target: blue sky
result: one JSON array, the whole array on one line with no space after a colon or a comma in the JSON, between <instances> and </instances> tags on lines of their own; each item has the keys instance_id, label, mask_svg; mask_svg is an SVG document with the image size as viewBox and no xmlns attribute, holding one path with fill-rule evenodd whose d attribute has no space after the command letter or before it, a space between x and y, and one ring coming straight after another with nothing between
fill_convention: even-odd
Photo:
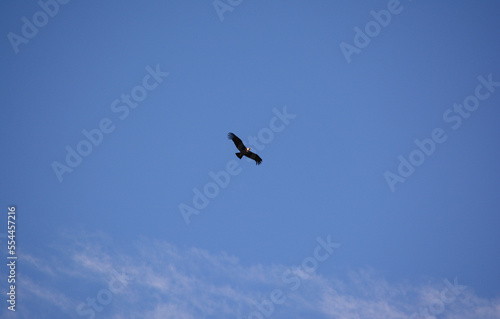
<instances>
[{"instance_id":1,"label":"blue sky","mask_svg":"<svg viewBox=\"0 0 500 319\"><path fill-rule=\"evenodd\" d=\"M16 206L16 312L9 311L5 300L0 312L3 318L500 318L499 152L498 147L500 108L500 4L493 1L246 1L108 1L96 4L45 0L4 3L0 15L2 64L1 125L2 165L0 237L3 263L7 265L7 207ZM232 131L264 159L261 166L235 156L236 149L226 135ZM8 266L0 268L0 289L7 294Z\"/></svg>"}]
</instances>

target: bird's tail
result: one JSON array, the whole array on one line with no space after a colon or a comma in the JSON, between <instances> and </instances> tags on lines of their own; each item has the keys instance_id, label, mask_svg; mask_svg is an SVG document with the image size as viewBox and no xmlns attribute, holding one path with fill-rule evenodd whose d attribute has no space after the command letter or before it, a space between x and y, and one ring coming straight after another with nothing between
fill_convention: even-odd
<instances>
[{"instance_id":1,"label":"bird's tail","mask_svg":"<svg viewBox=\"0 0 500 319\"><path fill-rule=\"evenodd\" d=\"M238 158L240 159L244 156L243 155L242 153L235 153Z\"/></svg>"}]
</instances>

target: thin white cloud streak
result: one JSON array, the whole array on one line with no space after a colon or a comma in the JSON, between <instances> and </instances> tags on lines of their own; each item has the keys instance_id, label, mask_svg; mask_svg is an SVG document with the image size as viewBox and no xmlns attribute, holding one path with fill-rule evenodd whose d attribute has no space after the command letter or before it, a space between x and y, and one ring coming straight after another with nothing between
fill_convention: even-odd
<instances>
[{"instance_id":1,"label":"thin white cloud streak","mask_svg":"<svg viewBox=\"0 0 500 319\"><path fill-rule=\"evenodd\" d=\"M36 278L32 278L20 274L16 280L16 311L14 312L6 309L7 305L0 310L0 318L9 319L13 318L17 319L40 318L44 318L44 311L51 306L59 310L60 313L65 314L72 315L74 309L76 305L74 301L66 296L65 293L47 285L43 285L36 283ZM46 269L46 266L41 266L42 271ZM47 273L52 276L51 272Z\"/></svg>"},{"instance_id":2,"label":"thin white cloud streak","mask_svg":"<svg viewBox=\"0 0 500 319\"><path fill-rule=\"evenodd\" d=\"M99 237L87 236L88 240L70 244L64 249L65 256L50 267L41 261L40 257L28 256L30 267L34 270L25 276L66 277L71 283L72 292L68 294L62 287L52 286L50 280L44 280L42 284L34 284L35 279L27 279L23 284L32 292L24 296L31 307L48 303L67 318L87 318L76 314L75 306L93 296L99 289L107 287L110 271L125 272L131 279L121 293L115 294L112 303L102 312L96 314L96 318L187 318L242 318L257 310L256 305L267 299L272 289L281 289L287 298L284 304L276 306L271 318L343 318L347 319L408 318L422 307L426 307L436 299L445 285L439 279L433 284L412 286L407 283L394 284L376 276L373 270L367 269L354 271L345 279L321 276L321 267L311 275L299 272L296 267L283 265L242 265L237 258L224 253L213 254L197 248L180 249L166 242L154 241L143 238L134 250L126 253L105 251L106 241ZM476 319L500 318L500 299L486 299L478 296L468 287L463 296L450 304L437 317L441 318ZM287 268L296 272L302 283L294 292L290 288L290 284L282 281L282 275ZM21 302L19 310L23 310Z\"/></svg>"},{"instance_id":3,"label":"thin white cloud streak","mask_svg":"<svg viewBox=\"0 0 500 319\"><path fill-rule=\"evenodd\" d=\"M75 304L71 299L65 296L64 292L55 291L49 287L43 287L35 283L30 279L23 279L20 283L21 287L25 292L42 301L52 304L56 306L65 312L68 312L74 308Z\"/></svg>"}]
</instances>

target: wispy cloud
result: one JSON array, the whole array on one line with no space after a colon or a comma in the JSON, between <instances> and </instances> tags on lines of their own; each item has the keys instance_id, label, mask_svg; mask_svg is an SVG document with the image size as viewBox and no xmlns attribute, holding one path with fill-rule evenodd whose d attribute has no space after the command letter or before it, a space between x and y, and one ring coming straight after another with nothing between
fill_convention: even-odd
<instances>
[{"instance_id":1,"label":"wispy cloud","mask_svg":"<svg viewBox=\"0 0 500 319\"><path fill-rule=\"evenodd\" d=\"M463 319L500 317L500 299L488 299L477 296L471 288L467 288L453 300L451 290L447 292L449 284L460 287L452 278L437 280L432 284L411 285L407 283L396 284L379 277L373 269L362 269L336 277L321 276L321 265L317 272L307 274L299 267L288 265L242 265L237 258L223 253L215 254L197 248L181 249L169 243L142 238L139 246L126 253L105 249L107 243L101 241L103 237L78 236L79 240L69 241L56 261L49 265L43 262L41 257L25 256L31 269L24 274L25 280L19 283L27 291L19 305L19 314L23 313L25 307L35 309L43 304L45 309L49 304L54 313L63 313L65 318L91 318L76 312L76 306L97 295L100 290L109 289L109 281L112 276L125 276L123 288L114 294L110 303L95 313L95 318L244 318L253 313L257 319L260 307L273 290L280 289L286 293L286 301L275 305L271 318L422 318L456 318ZM291 282L283 281L282 275L287 270L292 271L301 282L295 291ZM69 282L64 285L53 284L53 278L63 277ZM440 302L445 306L439 310ZM268 317L259 312L264 319ZM48 313L47 318L55 316Z\"/></svg>"},{"instance_id":2,"label":"wispy cloud","mask_svg":"<svg viewBox=\"0 0 500 319\"><path fill-rule=\"evenodd\" d=\"M57 291L50 287L40 285L32 281L32 279L28 278L21 280L20 284L25 292L33 297L41 301L42 302L52 304L60 309L65 312L70 312L74 309L75 303L69 298L61 291Z\"/></svg>"}]
</instances>

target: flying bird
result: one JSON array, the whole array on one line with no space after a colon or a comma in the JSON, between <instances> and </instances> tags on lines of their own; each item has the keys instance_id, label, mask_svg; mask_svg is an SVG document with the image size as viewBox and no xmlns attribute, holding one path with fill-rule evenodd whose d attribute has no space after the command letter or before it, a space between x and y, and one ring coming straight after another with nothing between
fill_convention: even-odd
<instances>
[{"instance_id":1,"label":"flying bird","mask_svg":"<svg viewBox=\"0 0 500 319\"><path fill-rule=\"evenodd\" d=\"M244 156L246 156L256 161L256 165L260 165L262 161L262 159L256 154L250 151L251 148L247 148L243 143L242 140L232 133L228 133L228 139L231 139L234 143L236 147L240 152L239 153L235 153L238 158L240 159Z\"/></svg>"}]
</instances>

